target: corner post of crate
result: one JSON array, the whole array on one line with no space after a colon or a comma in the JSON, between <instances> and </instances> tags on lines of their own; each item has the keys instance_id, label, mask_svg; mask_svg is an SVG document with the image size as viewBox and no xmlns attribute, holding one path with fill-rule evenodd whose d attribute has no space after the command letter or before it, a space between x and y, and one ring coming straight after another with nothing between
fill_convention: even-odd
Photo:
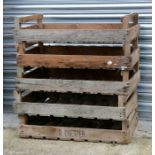
<instances>
[{"instance_id":1,"label":"corner post of crate","mask_svg":"<svg viewBox=\"0 0 155 155\"><path fill-rule=\"evenodd\" d=\"M17 102L18 103L22 101L22 97L21 90L20 90L17 88L14 92L15 102ZM18 115L19 121L19 123L22 124L26 124L28 120L28 116L25 114L20 114Z\"/></svg>"},{"instance_id":2,"label":"corner post of crate","mask_svg":"<svg viewBox=\"0 0 155 155\"><path fill-rule=\"evenodd\" d=\"M22 124L27 124L28 120L28 116L24 114L20 114L18 115L19 121L19 123Z\"/></svg>"},{"instance_id":3,"label":"corner post of crate","mask_svg":"<svg viewBox=\"0 0 155 155\"><path fill-rule=\"evenodd\" d=\"M41 30L43 27L43 25L42 21L43 19L43 15L39 15L39 19L38 17L37 22L38 26ZM43 53L44 49L43 44L43 42L39 41L38 44L40 52L41 53Z\"/></svg>"},{"instance_id":4,"label":"corner post of crate","mask_svg":"<svg viewBox=\"0 0 155 155\"><path fill-rule=\"evenodd\" d=\"M129 28L130 25L137 25L138 23L138 13L130 13L130 14L125 16L121 18L122 26L123 29L125 29Z\"/></svg>"},{"instance_id":5,"label":"corner post of crate","mask_svg":"<svg viewBox=\"0 0 155 155\"><path fill-rule=\"evenodd\" d=\"M42 14L35 14L33 15L24 17L16 18L15 21L15 26L16 30L21 29L22 28L22 24L28 22L32 21L36 21L39 28L42 28L43 26L42 22L43 16Z\"/></svg>"}]
</instances>

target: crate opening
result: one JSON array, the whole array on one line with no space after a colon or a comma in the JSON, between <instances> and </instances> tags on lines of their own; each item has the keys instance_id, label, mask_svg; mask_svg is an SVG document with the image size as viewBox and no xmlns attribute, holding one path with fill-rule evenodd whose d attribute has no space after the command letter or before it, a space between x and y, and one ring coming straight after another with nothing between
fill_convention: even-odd
<instances>
[{"instance_id":1,"label":"crate opening","mask_svg":"<svg viewBox=\"0 0 155 155\"><path fill-rule=\"evenodd\" d=\"M46 126L64 127L69 127L86 128L104 129L118 130L122 130L122 121L108 120L89 119L85 119L80 117L78 118L61 117L45 116L28 116L28 120L27 125L31 125Z\"/></svg>"},{"instance_id":2,"label":"crate opening","mask_svg":"<svg viewBox=\"0 0 155 155\"><path fill-rule=\"evenodd\" d=\"M31 102L35 104L35 103L39 103L58 104L72 104L85 105L89 105L110 106L114 106L114 107L118 106L118 99L117 95L110 95L92 94L85 94L71 93L67 93L49 92L40 91L36 92L33 92L29 93L23 92L22 95L22 102Z\"/></svg>"},{"instance_id":3,"label":"crate opening","mask_svg":"<svg viewBox=\"0 0 155 155\"><path fill-rule=\"evenodd\" d=\"M114 81L122 81L122 79L121 70L112 70L94 69L76 69L68 68L64 69L60 68L46 68L42 67L40 68L25 68L25 72L24 73L23 78L28 78L45 79L60 79L77 80L97 80ZM133 78L132 77L137 69L134 69L129 71L129 78Z\"/></svg>"},{"instance_id":4,"label":"crate opening","mask_svg":"<svg viewBox=\"0 0 155 155\"><path fill-rule=\"evenodd\" d=\"M101 56L123 56L123 51L122 47L112 47L92 46L56 46L44 45L40 48L39 46L35 46L32 48L26 48L26 54L43 54L64 55L85 55L94 56L92 55Z\"/></svg>"}]
</instances>

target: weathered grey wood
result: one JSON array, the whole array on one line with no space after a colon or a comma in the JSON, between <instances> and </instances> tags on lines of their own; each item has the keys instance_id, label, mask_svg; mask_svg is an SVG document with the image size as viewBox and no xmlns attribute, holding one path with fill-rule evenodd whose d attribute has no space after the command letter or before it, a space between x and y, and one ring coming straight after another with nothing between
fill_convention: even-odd
<instances>
[{"instance_id":1,"label":"weathered grey wood","mask_svg":"<svg viewBox=\"0 0 155 155\"><path fill-rule=\"evenodd\" d=\"M88 118L109 119L118 120L122 120L126 119L126 116L124 112L125 111L125 107L117 107L103 106L99 106L81 105L61 104L54 104L40 103L22 102L17 102L14 106L14 111L19 114L37 115L38 114L41 116L48 116L53 115L57 117L62 117L66 116L75 118L79 117Z\"/></svg>"},{"instance_id":2,"label":"weathered grey wood","mask_svg":"<svg viewBox=\"0 0 155 155\"><path fill-rule=\"evenodd\" d=\"M57 30L49 29L27 29L29 30L23 29L25 30L19 29L21 30L15 30L15 31L14 35L17 42L25 41L30 42L36 42L40 41L45 42L49 42L66 43L70 42L71 43L119 43L126 42L124 41L129 38L127 36L127 32L128 31L119 29L113 30L76 30L78 29L72 30L74 29L67 30L61 29Z\"/></svg>"},{"instance_id":3,"label":"weathered grey wood","mask_svg":"<svg viewBox=\"0 0 155 155\"><path fill-rule=\"evenodd\" d=\"M134 90L139 80L140 72L139 74L139 70L129 81L122 81L124 82L118 81L110 82L112 81L100 81L82 80L73 80L55 79L39 79L21 78L17 78L17 87L20 89L27 89L33 91L37 91L41 90L46 91L67 92L82 93L87 92L85 93L95 94L99 93L103 94L107 94L114 95L112 94L121 95L127 95Z\"/></svg>"},{"instance_id":4,"label":"weathered grey wood","mask_svg":"<svg viewBox=\"0 0 155 155\"><path fill-rule=\"evenodd\" d=\"M133 68L138 61L139 61L140 57L140 49L138 48L136 49L135 49L131 55L132 59L130 60L132 60L131 65Z\"/></svg>"},{"instance_id":5,"label":"weathered grey wood","mask_svg":"<svg viewBox=\"0 0 155 155\"><path fill-rule=\"evenodd\" d=\"M121 20L122 24L122 28L126 29L130 26L130 22L134 23L131 25L137 25L138 23L138 13L131 13L127 15L122 17Z\"/></svg>"},{"instance_id":6,"label":"weathered grey wood","mask_svg":"<svg viewBox=\"0 0 155 155\"><path fill-rule=\"evenodd\" d=\"M135 112L135 110L137 107L137 93L135 92L131 97L127 103L126 105L125 112L126 113L125 116L128 117L134 110Z\"/></svg>"},{"instance_id":7,"label":"weathered grey wood","mask_svg":"<svg viewBox=\"0 0 155 155\"><path fill-rule=\"evenodd\" d=\"M48 91L67 92L82 93L86 92L91 94L95 94L99 93L104 94L114 94L127 95L129 90L129 83L127 82L119 82L103 81L99 81L81 80L68 80L58 79L60 80L52 79L35 79L21 78L17 78L17 87L21 89L27 89L33 91L40 91L38 90Z\"/></svg>"},{"instance_id":8,"label":"weathered grey wood","mask_svg":"<svg viewBox=\"0 0 155 155\"><path fill-rule=\"evenodd\" d=\"M139 30L140 26L138 25L136 25L132 27L128 30L128 32L130 40L131 41L138 37L139 33Z\"/></svg>"},{"instance_id":9,"label":"weathered grey wood","mask_svg":"<svg viewBox=\"0 0 155 155\"><path fill-rule=\"evenodd\" d=\"M140 79L140 70L138 70L135 74L130 80L130 85L129 94L130 94L135 90Z\"/></svg>"}]
</instances>

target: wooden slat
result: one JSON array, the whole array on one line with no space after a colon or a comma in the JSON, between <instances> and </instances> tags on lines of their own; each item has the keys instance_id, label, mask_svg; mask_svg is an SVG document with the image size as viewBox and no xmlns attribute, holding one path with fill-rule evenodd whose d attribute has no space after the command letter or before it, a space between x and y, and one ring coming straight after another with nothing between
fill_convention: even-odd
<instances>
[{"instance_id":1,"label":"wooden slat","mask_svg":"<svg viewBox=\"0 0 155 155\"><path fill-rule=\"evenodd\" d=\"M50 126L30 125L26 125L20 124L18 127L18 134L20 137L24 137L28 138L30 137L34 138L49 139L56 139L67 140L82 141L101 142L112 142L125 144L129 143L132 136L134 132L137 125L137 115L136 113L132 119L131 124L129 124L129 128L125 131L121 130L105 129L97 129L91 128L93 129L88 128L70 127Z\"/></svg>"},{"instance_id":2,"label":"wooden slat","mask_svg":"<svg viewBox=\"0 0 155 155\"><path fill-rule=\"evenodd\" d=\"M92 30L97 29L121 29L121 24L105 23L107 24L102 23L104 24L92 24L94 23L88 24L83 23L77 24L61 23L57 24L53 23L52 24L48 23L44 23L43 26L44 29L68 29L66 30L71 29L92 29L90 30L94 29Z\"/></svg>"},{"instance_id":3,"label":"wooden slat","mask_svg":"<svg viewBox=\"0 0 155 155\"><path fill-rule=\"evenodd\" d=\"M62 117L66 116L75 118L79 117L88 118L109 119L118 120L122 120L126 119L125 112L124 114L125 108L126 107L119 107L101 106L82 105L65 104L57 103L58 104L51 103L49 104L45 103L41 103L23 102L17 102L14 106L14 111L19 114L37 115L38 114L41 116L48 116L52 115L56 117Z\"/></svg>"},{"instance_id":4,"label":"wooden slat","mask_svg":"<svg viewBox=\"0 0 155 155\"><path fill-rule=\"evenodd\" d=\"M46 91L67 92L82 93L87 92L85 93L95 94L99 93L104 94L110 94L110 95L114 94L127 95L129 90L129 84L126 82L114 82L106 81L108 82L103 81L99 81L81 80L67 80L59 79L61 80L49 79L33 79L21 78L17 78L17 87L21 89L27 89L33 91L37 91L41 90Z\"/></svg>"},{"instance_id":5,"label":"wooden slat","mask_svg":"<svg viewBox=\"0 0 155 155\"><path fill-rule=\"evenodd\" d=\"M139 61L140 57L140 49L138 48L136 49L135 49L131 55L131 60L132 60L131 65L133 68L138 61Z\"/></svg>"},{"instance_id":6,"label":"wooden slat","mask_svg":"<svg viewBox=\"0 0 155 155\"><path fill-rule=\"evenodd\" d=\"M56 117L63 117L65 116L78 118L77 117L89 118L108 119L119 120L123 120L127 119L127 118L132 111L136 111L135 110L137 106L137 94L134 94L128 102L125 107L119 107L103 106L79 105L75 104L51 103L40 103L28 102L24 102L16 101L16 103L14 106L14 111L19 114L37 115L37 114L41 116L48 116L53 115Z\"/></svg>"},{"instance_id":7,"label":"wooden slat","mask_svg":"<svg viewBox=\"0 0 155 155\"><path fill-rule=\"evenodd\" d=\"M138 115L136 112L135 115L132 120L128 130L127 131L128 139L127 137L128 141L129 142L130 142L135 130L136 130L136 129L138 122Z\"/></svg>"},{"instance_id":8,"label":"wooden slat","mask_svg":"<svg viewBox=\"0 0 155 155\"><path fill-rule=\"evenodd\" d=\"M128 30L129 36L130 41L131 41L138 37L139 33L139 30L140 26L138 25L136 25L132 27Z\"/></svg>"},{"instance_id":9,"label":"wooden slat","mask_svg":"<svg viewBox=\"0 0 155 155\"><path fill-rule=\"evenodd\" d=\"M38 19L42 20L43 19L43 15L41 14L34 14L34 15L23 17L18 18L19 23L28 22L34 20L40 20Z\"/></svg>"},{"instance_id":10,"label":"wooden slat","mask_svg":"<svg viewBox=\"0 0 155 155\"><path fill-rule=\"evenodd\" d=\"M125 111L126 115L125 113L126 119L130 114L131 112L132 114L133 110L134 112L137 107L137 95L138 94L134 93L127 103L126 106Z\"/></svg>"},{"instance_id":11,"label":"wooden slat","mask_svg":"<svg viewBox=\"0 0 155 155\"><path fill-rule=\"evenodd\" d=\"M53 55L45 54L47 55L39 54L22 54L17 56L17 64L20 66L26 67L27 66L34 67L38 67L57 68L81 68L100 69L120 69L123 67L126 69L132 69L131 66L131 57L119 56L98 56L80 55Z\"/></svg>"},{"instance_id":12,"label":"wooden slat","mask_svg":"<svg viewBox=\"0 0 155 155\"><path fill-rule=\"evenodd\" d=\"M127 31L118 29L116 30L80 30L74 29L76 30L71 29L67 30L63 29L59 30L45 29L32 29L26 30L18 29L20 30L15 30L15 33L14 33L16 41L19 42L23 41L32 42L36 42L40 41L45 42L49 42L66 43L70 42L71 43L120 43L124 42L127 38Z\"/></svg>"},{"instance_id":13,"label":"wooden slat","mask_svg":"<svg viewBox=\"0 0 155 155\"><path fill-rule=\"evenodd\" d=\"M127 138L126 133L118 130L98 129L79 128L71 127L64 127L46 126L27 125L19 125L18 130L18 135L21 137L28 137L39 138L56 139L58 138L64 140L68 140L83 141L88 140L86 141L99 142L111 142L122 143L126 143L128 142Z\"/></svg>"},{"instance_id":14,"label":"wooden slat","mask_svg":"<svg viewBox=\"0 0 155 155\"><path fill-rule=\"evenodd\" d=\"M41 90L46 91L67 92L82 93L86 92L87 93L93 94L97 94L97 93L113 95L113 94L120 95L127 95L134 90L138 83L140 74L139 71L129 80L131 81L123 82L113 81L115 82L107 81L100 81L82 80L68 80L58 79L60 80L52 79L39 79L21 78L17 78L17 87L20 89L27 89L33 91L37 91Z\"/></svg>"},{"instance_id":15,"label":"wooden slat","mask_svg":"<svg viewBox=\"0 0 155 155\"><path fill-rule=\"evenodd\" d=\"M138 70L135 74L130 80L130 87L129 94L130 94L135 90L140 79L140 70Z\"/></svg>"},{"instance_id":16,"label":"wooden slat","mask_svg":"<svg viewBox=\"0 0 155 155\"><path fill-rule=\"evenodd\" d=\"M138 24L138 13L131 13L121 18L122 24L122 28L126 29L130 26L130 22L134 23L131 25L135 25Z\"/></svg>"}]
</instances>

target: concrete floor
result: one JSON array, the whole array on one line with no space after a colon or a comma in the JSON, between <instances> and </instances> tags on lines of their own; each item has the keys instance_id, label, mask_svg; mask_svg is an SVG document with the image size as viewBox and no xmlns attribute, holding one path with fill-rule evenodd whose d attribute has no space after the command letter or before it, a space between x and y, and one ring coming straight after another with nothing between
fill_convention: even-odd
<instances>
[{"instance_id":1,"label":"concrete floor","mask_svg":"<svg viewBox=\"0 0 155 155\"><path fill-rule=\"evenodd\" d=\"M143 121L139 121L138 127L132 140L130 144L126 145L117 145L101 143L80 142L66 141L46 140L30 139L26 139L18 138L15 127L17 126L18 122L17 116L11 113L6 113L2 116L4 116L4 122L3 120L4 128L4 155L151 155L152 148L151 129L151 122Z\"/></svg>"}]
</instances>

